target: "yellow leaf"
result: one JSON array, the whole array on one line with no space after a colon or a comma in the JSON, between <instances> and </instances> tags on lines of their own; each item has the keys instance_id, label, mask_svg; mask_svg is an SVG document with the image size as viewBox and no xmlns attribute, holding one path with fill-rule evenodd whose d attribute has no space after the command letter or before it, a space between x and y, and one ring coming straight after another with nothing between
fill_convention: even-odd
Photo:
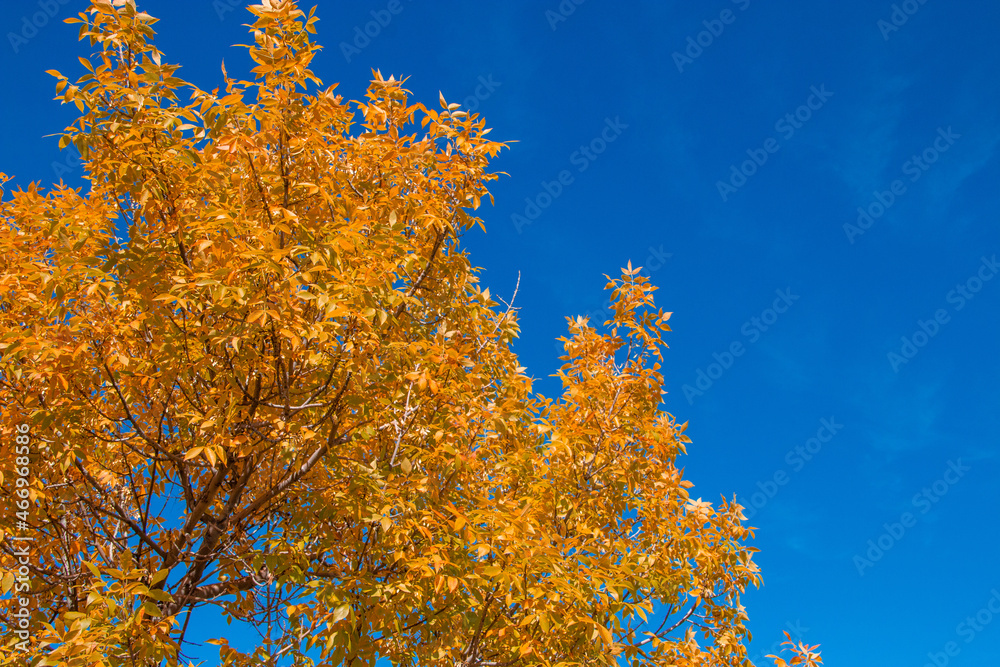
<instances>
[{"instance_id":1,"label":"yellow leaf","mask_svg":"<svg viewBox=\"0 0 1000 667\"><path fill-rule=\"evenodd\" d=\"M13 573L9 572L5 574L0 585L2 589L3 594L7 594L13 587L15 582L15 577Z\"/></svg>"},{"instance_id":2,"label":"yellow leaf","mask_svg":"<svg viewBox=\"0 0 1000 667\"><path fill-rule=\"evenodd\" d=\"M335 608L332 618L332 622L335 623L340 621L348 617L351 611L351 605L348 603L344 603Z\"/></svg>"},{"instance_id":3,"label":"yellow leaf","mask_svg":"<svg viewBox=\"0 0 1000 667\"><path fill-rule=\"evenodd\" d=\"M204 448L205 447L194 447L185 454L184 459L186 461L193 459L200 455Z\"/></svg>"}]
</instances>

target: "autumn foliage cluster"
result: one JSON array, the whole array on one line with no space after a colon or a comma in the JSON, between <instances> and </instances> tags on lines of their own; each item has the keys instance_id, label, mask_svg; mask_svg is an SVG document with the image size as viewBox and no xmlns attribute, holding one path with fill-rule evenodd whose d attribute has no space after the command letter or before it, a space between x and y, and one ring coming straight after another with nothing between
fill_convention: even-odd
<instances>
[{"instance_id":1,"label":"autumn foliage cluster","mask_svg":"<svg viewBox=\"0 0 1000 667\"><path fill-rule=\"evenodd\" d=\"M657 371L669 314L653 306L654 287L631 265L608 282L614 315L606 324L569 319L558 399L536 394L510 345L519 332L515 308L483 289L459 241L489 191L488 161L505 146L488 139L483 119L441 99L437 109L411 102L401 81L376 74L363 101L347 102L311 72L316 17L286 0L250 6L254 81L224 79L224 88L208 92L182 80L153 44L155 20L126 0L103 0L72 19L92 51L76 81L54 70L58 99L79 108L79 117L60 137L83 154L87 191L60 185L6 192L0 205L0 574L0 618L9 630L19 596L30 595L30 641L7 631L0 640L0 663L44 665L173 665L183 661L200 619L220 615L261 632L257 648L240 650L215 637L223 665L372 665L379 656L399 665L745 665L748 634L741 593L760 582L739 505L692 499L678 463L688 441L683 426L659 409L665 381ZM30 592L11 595L19 569L12 536L31 534ZM15 487L16 434L26 426L31 438L26 486ZM799 645L794 662L815 665L818 655ZM27 529L14 525L19 501L27 497Z\"/></svg>"}]
</instances>

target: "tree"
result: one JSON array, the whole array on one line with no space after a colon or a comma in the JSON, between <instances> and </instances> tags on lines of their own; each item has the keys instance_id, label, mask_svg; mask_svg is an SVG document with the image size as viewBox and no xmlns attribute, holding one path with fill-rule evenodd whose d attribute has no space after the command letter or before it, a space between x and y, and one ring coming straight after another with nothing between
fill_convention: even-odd
<instances>
[{"instance_id":1,"label":"tree","mask_svg":"<svg viewBox=\"0 0 1000 667\"><path fill-rule=\"evenodd\" d=\"M655 308L651 283L630 265L608 283L614 315L600 330L583 319L569 320L558 400L535 394L510 345L519 332L515 308L490 296L459 244L492 180L487 161L505 146L487 139L484 121L441 98L439 111L410 103L402 81L375 72L364 102L346 102L311 72L315 16L288 0L253 5L253 82L225 78L225 91L205 91L178 78L152 43L154 19L126 0L96 0L73 21L95 49L76 84L54 70L58 98L81 112L59 141L81 151L89 193L60 184L45 193L34 183L0 202L0 375L2 591L18 590L25 560L31 588L0 604L7 629L17 628L18 596L31 602L31 641L5 633L0 661L41 665L173 665L184 659L189 622L200 613L220 613L260 628L260 648L246 656L218 638L222 665L373 664L378 655L402 665L740 665L745 660L743 590L760 582L739 504L691 499L677 461L689 440L672 416L659 410L664 383L657 366L670 314ZM13 536L31 536L30 557L21 559Z\"/></svg>"}]
</instances>

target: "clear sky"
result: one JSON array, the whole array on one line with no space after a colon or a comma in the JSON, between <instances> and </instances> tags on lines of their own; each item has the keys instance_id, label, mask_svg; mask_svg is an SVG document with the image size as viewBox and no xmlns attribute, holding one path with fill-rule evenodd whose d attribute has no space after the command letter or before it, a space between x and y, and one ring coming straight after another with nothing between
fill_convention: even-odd
<instances>
[{"instance_id":1,"label":"clear sky","mask_svg":"<svg viewBox=\"0 0 1000 667\"><path fill-rule=\"evenodd\" d=\"M1000 657L1000 488L998 484L1000 251L1000 159L999 5L971 0L815 1L610 2L597 0L470 2L418 0L315 1L319 14L316 72L348 98L361 98L372 68L406 77L416 99L434 105L439 92L484 114L496 140L518 140L494 164L509 175L493 185L496 207L480 209L488 232L470 232L466 242L492 293L509 299L519 272L522 336L517 346L540 391L551 395L565 315L602 319L604 277L632 260L659 286L658 303L674 313L665 366L667 410L691 426L686 471L696 494L714 502L724 493L752 506L765 585L745 599L758 656L787 629L808 643L821 643L827 664L987 667ZM45 11L68 15L81 0L5 0L0 8L0 167L23 185L31 181L83 184L73 153L58 151L54 135L72 119L75 108L58 106L48 68L79 77L77 57L90 48ZM182 76L209 90L219 85L221 60L236 78L249 77L245 27L249 17L238 0L140 0L139 7L160 18L157 43Z\"/></svg>"}]
</instances>

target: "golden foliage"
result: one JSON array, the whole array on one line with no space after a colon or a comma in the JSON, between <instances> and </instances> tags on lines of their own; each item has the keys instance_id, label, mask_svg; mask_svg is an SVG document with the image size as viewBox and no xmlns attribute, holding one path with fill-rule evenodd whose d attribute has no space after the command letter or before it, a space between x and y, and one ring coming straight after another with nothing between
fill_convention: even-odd
<instances>
[{"instance_id":1,"label":"golden foliage","mask_svg":"<svg viewBox=\"0 0 1000 667\"><path fill-rule=\"evenodd\" d=\"M615 315L601 331L583 320L570 321L558 400L536 395L509 345L519 332L515 309L501 307L480 284L459 242L493 179L487 163L505 144L489 141L483 119L441 99L439 110L411 103L402 82L375 72L364 102L346 102L308 68L319 47L310 39L316 17L283 0L251 6L255 82L225 79L225 90L206 92L178 78L152 42L154 20L128 0L96 1L74 21L95 50L75 84L56 71L58 99L79 106L80 116L61 137L83 154L89 193L59 185L45 194L35 184L0 203L0 355L2 469L13 469L15 428L28 424L31 432L32 642L26 657L6 635L0 653L4 665L30 656L38 666L177 664L183 657L187 619L203 608L258 625L270 640L248 656L217 640L224 665L309 664L307 654L331 664L373 664L377 655L405 665L743 665L747 634L740 594L759 579L739 505L690 499L677 459L689 441L671 415L659 411L663 382L657 366L669 315L654 307L650 282L630 266L609 283ZM0 495L3 538L14 533L15 495ZM5 546L0 573L9 592L17 562Z\"/></svg>"}]
</instances>

